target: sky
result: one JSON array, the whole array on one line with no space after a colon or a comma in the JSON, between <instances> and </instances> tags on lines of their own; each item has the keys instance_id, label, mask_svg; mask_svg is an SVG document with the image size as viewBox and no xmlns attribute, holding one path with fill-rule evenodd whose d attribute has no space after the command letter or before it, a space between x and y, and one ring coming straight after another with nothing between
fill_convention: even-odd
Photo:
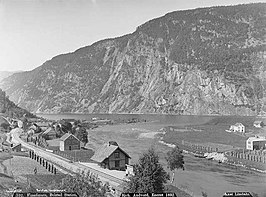
<instances>
[{"instance_id":1,"label":"sky","mask_svg":"<svg viewBox=\"0 0 266 197\"><path fill-rule=\"evenodd\" d=\"M0 0L0 71L28 71L40 66L46 61L57 55L72 52L82 47L90 45L97 41L108 38L111 38L134 32L138 26L150 20L164 15L169 12L180 10L192 9L200 7L207 7L221 5L233 5L246 3L265 2L265 0L182 0Z\"/></svg>"}]
</instances>

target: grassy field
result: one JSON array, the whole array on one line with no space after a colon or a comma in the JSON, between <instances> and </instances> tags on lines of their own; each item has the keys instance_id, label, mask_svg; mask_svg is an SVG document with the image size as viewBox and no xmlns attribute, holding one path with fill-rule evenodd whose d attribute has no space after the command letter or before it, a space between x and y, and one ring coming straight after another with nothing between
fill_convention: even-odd
<instances>
[{"instance_id":1,"label":"grassy field","mask_svg":"<svg viewBox=\"0 0 266 197\"><path fill-rule=\"evenodd\" d=\"M66 175L62 174L55 175L49 174L40 174L36 175L28 174L30 175L25 175L25 176L28 180L35 188L42 189L47 189L47 187L53 183L53 182L60 183L61 181Z\"/></svg>"},{"instance_id":2,"label":"grassy field","mask_svg":"<svg viewBox=\"0 0 266 197\"><path fill-rule=\"evenodd\" d=\"M167 147L162 147L158 145L157 141L154 137L154 135L142 135L145 133L155 132L159 131L162 127L161 125L154 125L142 123L136 123L138 124L118 125L100 127L89 131L89 141L86 147L91 149L96 150L105 143L109 141L116 141L120 147L130 155L132 159L129 161L133 164L138 162L139 156L146 150L152 146L156 149L163 159L165 155L165 151L167 151L170 149ZM164 164L167 161L163 160Z\"/></svg>"},{"instance_id":3,"label":"grassy field","mask_svg":"<svg viewBox=\"0 0 266 197\"><path fill-rule=\"evenodd\" d=\"M13 174L15 176L19 176L27 174L34 174L34 168L37 168L37 174L50 174L44 167L34 160L30 159L32 158L21 156L13 156L15 157L10 160L7 160L2 163L7 167L8 171L9 174Z\"/></svg>"},{"instance_id":4,"label":"grassy field","mask_svg":"<svg viewBox=\"0 0 266 197\"><path fill-rule=\"evenodd\" d=\"M245 117L235 116L220 116L214 118L208 122L201 125L196 125L183 127L173 126L174 130L167 130L166 134L163 136L163 140L167 143L178 144L183 140L193 143L206 144L210 143L215 144L219 147L219 145L227 145L240 148L245 148L246 144L247 137L257 134L262 134L266 133L265 129L259 129L254 127L253 124L255 120L259 119L255 117L249 117L243 116ZM235 124L235 123L239 122L245 125L246 132L250 134L243 135L235 133L229 133L224 131L229 129L231 125Z\"/></svg>"},{"instance_id":5,"label":"grassy field","mask_svg":"<svg viewBox=\"0 0 266 197\"><path fill-rule=\"evenodd\" d=\"M238 135L234 133L229 133L224 130L229 128L227 126L219 125L199 125L201 126L192 127L202 131L195 131L191 130L184 132L178 132L169 130L166 133L163 137L163 141L167 143L177 144L181 144L181 141L184 140L193 143L207 144L210 142L217 145L218 148L219 144L223 144L242 148L245 148L245 145L247 137L246 136Z\"/></svg>"}]
</instances>

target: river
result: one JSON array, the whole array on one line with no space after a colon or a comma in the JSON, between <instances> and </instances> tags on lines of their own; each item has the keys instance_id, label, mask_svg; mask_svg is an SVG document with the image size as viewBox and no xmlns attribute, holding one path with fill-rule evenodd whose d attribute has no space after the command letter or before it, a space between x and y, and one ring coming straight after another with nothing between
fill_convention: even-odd
<instances>
[{"instance_id":1,"label":"river","mask_svg":"<svg viewBox=\"0 0 266 197\"><path fill-rule=\"evenodd\" d=\"M241 167L230 166L225 164L220 164L216 162L198 158L185 154L185 171L179 170L176 172L174 184L175 185L180 188L187 191L194 196L201 196L202 192L206 192L209 197L218 197L227 191L248 191L253 192L261 196L266 196L266 174L248 170ZM133 163L137 162L137 158L140 153L134 153L141 149L145 150L152 143L156 143L156 147L159 151L162 164L166 164L164 157L165 153L169 148L162 144L158 143L158 139L140 139L134 135L139 131L147 132L148 131L155 132L159 131L159 129L169 125L193 125L202 124L207 122L217 116L181 116L171 115L139 114L37 114L37 115L51 120L68 119L90 120L94 117L116 120L136 118L144 120L147 120L147 123L132 124L124 125L106 126L99 128L92 132L93 138L99 138L103 141L108 139L116 140L123 147L131 147L127 150L136 150L129 152L132 157ZM144 143L140 145L137 141ZM133 135L129 135L131 131Z\"/></svg>"}]
</instances>

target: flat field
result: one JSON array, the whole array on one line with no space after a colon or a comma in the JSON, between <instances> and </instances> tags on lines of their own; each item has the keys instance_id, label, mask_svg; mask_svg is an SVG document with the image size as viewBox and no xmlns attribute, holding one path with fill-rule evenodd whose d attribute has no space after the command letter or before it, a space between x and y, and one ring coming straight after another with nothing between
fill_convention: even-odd
<instances>
[{"instance_id":1,"label":"flat field","mask_svg":"<svg viewBox=\"0 0 266 197\"><path fill-rule=\"evenodd\" d=\"M218 147L220 143L221 144L237 147L241 148L245 148L245 145L247 137L242 135L233 133L229 133L224 130L228 128L227 126L213 125L215 126L209 125L202 125L198 126L193 126L193 128L200 130L202 131L195 131L192 129L188 131L184 132L180 132L176 131L176 129L172 131L172 130L167 131L165 135L164 134L163 139L166 143L179 144L180 144L182 140L184 140L193 143L203 144L208 145L209 141L210 142Z\"/></svg>"},{"instance_id":2,"label":"flat field","mask_svg":"<svg viewBox=\"0 0 266 197\"><path fill-rule=\"evenodd\" d=\"M10 174L12 174L15 176L19 176L29 174L34 174L34 168L37 168L37 174L50 174L44 167L34 160L30 159L32 158L21 156L14 156L13 158L9 160L6 160L2 163L7 167L9 175Z\"/></svg>"},{"instance_id":3,"label":"flat field","mask_svg":"<svg viewBox=\"0 0 266 197\"><path fill-rule=\"evenodd\" d=\"M221 145L228 145L234 147L241 148L245 148L246 144L246 141L248 137L253 135L258 134L264 135L265 131L265 128L259 129L253 126L254 121L259 118L253 117L226 116L220 116L214 118L206 123L199 125L188 125L184 127L173 126L174 130L169 130L169 128L164 136L163 134L163 139L166 143L179 144L184 140L189 142L203 144L208 145L208 143L212 143L213 145L218 147ZM244 135L236 133L231 133L224 131L229 129L231 125L232 125L238 122L244 124L247 134ZM259 119L262 120L264 119Z\"/></svg>"}]
</instances>

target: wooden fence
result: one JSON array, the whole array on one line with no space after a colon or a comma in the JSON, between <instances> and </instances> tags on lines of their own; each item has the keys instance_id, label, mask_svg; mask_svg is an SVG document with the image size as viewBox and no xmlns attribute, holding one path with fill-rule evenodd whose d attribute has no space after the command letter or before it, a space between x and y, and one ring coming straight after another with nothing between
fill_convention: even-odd
<instances>
[{"instance_id":1,"label":"wooden fence","mask_svg":"<svg viewBox=\"0 0 266 197\"><path fill-rule=\"evenodd\" d=\"M204 145L195 143L187 142L189 141L182 140L181 145L183 149L193 152L200 152L204 153L217 152L222 151L218 148L220 147L208 146Z\"/></svg>"},{"instance_id":2,"label":"wooden fence","mask_svg":"<svg viewBox=\"0 0 266 197\"><path fill-rule=\"evenodd\" d=\"M53 152L58 155L73 161L76 162L78 161L83 162L91 162L91 159L89 159L93 156L94 152L91 150L80 150L64 151L54 150Z\"/></svg>"},{"instance_id":3,"label":"wooden fence","mask_svg":"<svg viewBox=\"0 0 266 197\"><path fill-rule=\"evenodd\" d=\"M266 153L261 151L242 151L244 152L236 151L231 151L226 153L227 156L241 160L248 160L254 162L266 163Z\"/></svg>"}]
</instances>

